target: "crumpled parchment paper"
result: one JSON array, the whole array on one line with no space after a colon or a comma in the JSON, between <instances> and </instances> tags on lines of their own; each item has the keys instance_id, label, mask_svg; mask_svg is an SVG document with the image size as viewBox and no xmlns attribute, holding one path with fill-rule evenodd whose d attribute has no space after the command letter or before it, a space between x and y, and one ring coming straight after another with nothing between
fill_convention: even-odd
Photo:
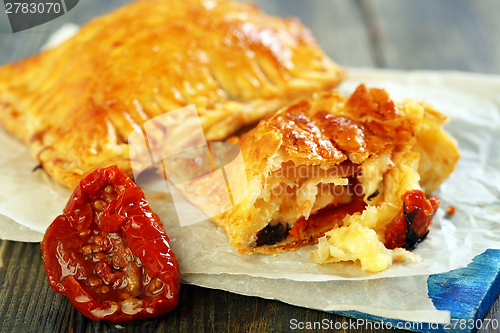
<instances>
[{"instance_id":1,"label":"crumpled parchment paper","mask_svg":"<svg viewBox=\"0 0 500 333\"><path fill-rule=\"evenodd\" d=\"M349 77L338 89L344 94L351 94L359 83L364 83L370 87L385 88L394 99L414 98L427 101L451 119L445 129L458 140L462 156L454 173L434 194L441 199L441 206L430 229L429 237L413 251L423 259L419 263L405 262L395 264L384 272L377 274L362 272L358 264L348 263L318 265L309 261L309 253L316 245L305 247L298 251L282 253L275 256L261 255L239 255L229 244L226 234L209 220L184 227L180 226L168 191L145 190L152 209L161 217L179 262L184 282L248 295L281 300L295 305L329 311L340 310L354 310L384 317L417 321L443 321L450 317L448 312L436 310L427 294L427 278L429 274L440 273L466 266L472 258L490 248L500 248L500 97L500 77L494 76L453 72L400 71L352 68ZM54 183L40 170L32 171L36 164L25 145L0 128L1 153L0 158L0 238L20 241L37 242L42 239L44 230L62 210L71 192ZM445 209L451 205L457 207L454 215L446 216Z\"/></svg>"}]
</instances>

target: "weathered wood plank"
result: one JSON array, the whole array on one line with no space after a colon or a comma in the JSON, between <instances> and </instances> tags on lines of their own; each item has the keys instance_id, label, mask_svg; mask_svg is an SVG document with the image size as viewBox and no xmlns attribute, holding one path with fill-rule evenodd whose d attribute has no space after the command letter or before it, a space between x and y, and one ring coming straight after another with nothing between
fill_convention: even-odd
<instances>
[{"instance_id":1,"label":"weathered wood plank","mask_svg":"<svg viewBox=\"0 0 500 333\"><path fill-rule=\"evenodd\" d=\"M364 5L371 13L374 22L372 28L377 30L379 48L383 54L383 61L388 68L409 69L452 70L470 71L496 74L500 73L500 20L500 2L491 0L479 1L457 0L453 1L439 0L424 0L418 1L406 0L396 1L374 0L363 0Z\"/></svg>"},{"instance_id":2,"label":"weathered wood plank","mask_svg":"<svg viewBox=\"0 0 500 333\"><path fill-rule=\"evenodd\" d=\"M32 55L38 52L43 44L46 42L49 36L65 23L70 22L76 24L81 25L90 20L96 16L104 14L131 1L129 0L108 0L104 1L80 1L76 7L67 13L49 22L31 29L12 34L7 15L3 12L3 5L0 5L0 35L0 65L9 62Z\"/></svg>"},{"instance_id":3,"label":"weathered wood plank","mask_svg":"<svg viewBox=\"0 0 500 333\"><path fill-rule=\"evenodd\" d=\"M302 322L320 322L325 319L335 322L344 322L349 320L334 314L301 308L275 301L233 294L225 291L209 289L183 284L179 305L171 312L161 317L149 320L121 325L121 328L104 322L94 322L79 314L64 296L57 294L49 287L43 265L39 244L4 241L0 241L0 258L3 264L0 268L0 332L67 332L71 330L75 333L112 332L185 332L217 332L221 331L242 332L252 332L289 331L290 319L296 319ZM364 330L364 332L375 332L375 330ZM390 332L404 332L399 329ZM356 332L356 330L347 330L347 332Z\"/></svg>"},{"instance_id":4,"label":"weathered wood plank","mask_svg":"<svg viewBox=\"0 0 500 333\"><path fill-rule=\"evenodd\" d=\"M343 66L373 67L375 64L373 60L370 43L371 34L364 20L363 13L360 9L357 1L345 0L304 1L302 0L275 0L273 1L263 0L252 1L267 13L284 17L292 16L300 18L303 24L310 29L320 45L330 57Z\"/></svg>"}]
</instances>

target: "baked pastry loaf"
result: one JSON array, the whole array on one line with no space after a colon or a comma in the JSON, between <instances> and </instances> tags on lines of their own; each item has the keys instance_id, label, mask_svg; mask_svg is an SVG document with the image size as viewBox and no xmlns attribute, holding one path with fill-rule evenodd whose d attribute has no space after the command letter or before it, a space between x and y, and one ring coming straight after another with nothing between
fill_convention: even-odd
<instances>
[{"instance_id":1,"label":"baked pastry loaf","mask_svg":"<svg viewBox=\"0 0 500 333\"><path fill-rule=\"evenodd\" d=\"M321 242L312 259L320 263L345 260L361 260L364 269L379 271L388 267L392 261L415 257L401 246L411 250L425 235L439 204L438 198L425 198L422 188L434 189L452 172L459 157L457 143L441 128L446 118L428 104L410 100L400 103L394 103L383 89L368 89L362 84L348 99L335 92L318 93L311 98L294 103L261 121L258 126L239 138L233 137L229 141L238 144L241 149L247 175L247 189L242 202L211 220L227 232L231 243L241 254L256 252L270 254L286 250L293 250L318 241L327 231L334 229ZM225 186L212 183L193 182L183 193L192 202L200 202L196 193L212 193L208 199L216 203L225 191ZM407 219L417 235L407 236ZM419 157L424 172L419 175ZM202 207L211 206L204 201Z\"/></svg>"},{"instance_id":2,"label":"baked pastry loaf","mask_svg":"<svg viewBox=\"0 0 500 333\"><path fill-rule=\"evenodd\" d=\"M207 140L220 140L226 138L242 126L256 121L297 99L308 97L317 91L330 90L340 82L345 72L324 54L309 31L295 18L284 19L266 15L252 5L224 0L144 0L129 4L109 14L95 19L83 26L77 35L58 47L4 66L0 70L0 123L29 145L32 154L55 180L63 185L74 188L82 177L97 168L115 164L130 175L130 164L127 139L132 130L140 127L145 121L172 110L191 104L196 105Z\"/></svg>"}]
</instances>

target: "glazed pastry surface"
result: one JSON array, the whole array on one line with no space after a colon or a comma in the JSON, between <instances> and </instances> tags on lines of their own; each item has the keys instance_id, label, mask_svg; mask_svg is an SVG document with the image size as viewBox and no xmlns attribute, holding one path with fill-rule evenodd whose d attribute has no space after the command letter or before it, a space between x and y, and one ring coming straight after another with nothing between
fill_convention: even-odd
<instances>
[{"instance_id":1,"label":"glazed pastry surface","mask_svg":"<svg viewBox=\"0 0 500 333\"><path fill-rule=\"evenodd\" d=\"M195 104L207 140L223 140L242 126L256 121L293 101L312 95L316 91L330 90L338 84L344 76L344 71L323 53L308 30L297 19L289 18L285 19L266 15L252 5L224 0L205 1L197 0L144 0L131 3L111 13L95 19L83 26L78 34L60 46L0 68L0 123L29 145L32 154L58 183L73 189L82 177L97 168L115 164L130 175L130 160L127 142L129 134L149 119L187 105Z\"/></svg>"}]
</instances>

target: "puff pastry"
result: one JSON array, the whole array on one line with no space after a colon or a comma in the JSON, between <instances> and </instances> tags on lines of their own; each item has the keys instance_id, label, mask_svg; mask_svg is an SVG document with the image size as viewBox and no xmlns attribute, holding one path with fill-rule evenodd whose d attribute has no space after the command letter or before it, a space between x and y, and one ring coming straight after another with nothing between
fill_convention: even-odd
<instances>
[{"instance_id":1,"label":"puff pastry","mask_svg":"<svg viewBox=\"0 0 500 333\"><path fill-rule=\"evenodd\" d=\"M129 4L111 13L93 20L82 27L78 34L59 47L4 66L0 70L0 123L28 144L32 154L55 180L63 185L74 188L82 177L97 168L115 164L130 175L130 163L127 142L128 135L146 121L166 112L191 104L196 105L207 140L223 140L243 125L257 121L293 101L310 96L317 91L329 90L336 86L344 76L344 71L324 54L309 31L295 18L286 19L265 15L253 5L223 0L144 0Z\"/></svg>"},{"instance_id":2,"label":"puff pastry","mask_svg":"<svg viewBox=\"0 0 500 333\"><path fill-rule=\"evenodd\" d=\"M406 227L405 220L396 221L403 216L403 199L406 203L405 215L425 213L428 220L419 237L423 237L440 202L435 198L427 200L423 195L422 188L429 194L452 173L459 156L457 143L442 128L446 118L430 105L410 99L398 104L392 101L384 90L367 88L362 84L348 99L335 92L319 93L284 108L263 120L253 129L239 138L234 137L227 140L240 146L245 166L248 186L242 203L211 219L227 232L231 243L241 254L256 252L270 254L286 250L294 250L321 239L319 247L313 254L313 260L320 263L347 260L362 260L363 269L379 271L388 267L393 261L416 257L404 249L392 229ZM224 186L194 182L183 194L193 202L199 201L196 186L205 186L202 192L212 193L208 200L216 202L220 193L224 192ZM410 211L410 200L405 198L419 195L420 205L415 213Z\"/></svg>"}]
</instances>

